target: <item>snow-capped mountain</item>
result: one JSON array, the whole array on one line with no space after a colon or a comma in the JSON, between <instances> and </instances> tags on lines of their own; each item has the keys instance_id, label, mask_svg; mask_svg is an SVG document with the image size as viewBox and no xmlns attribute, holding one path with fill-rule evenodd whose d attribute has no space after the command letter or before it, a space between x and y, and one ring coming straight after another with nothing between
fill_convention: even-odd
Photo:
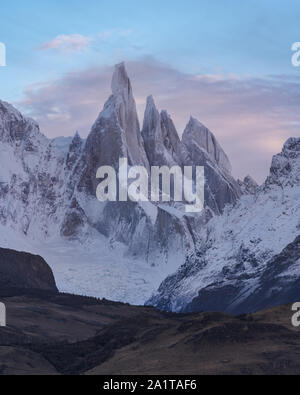
<instances>
[{"instance_id":1,"label":"snow-capped mountain","mask_svg":"<svg viewBox=\"0 0 300 395\"><path fill-rule=\"evenodd\" d=\"M227 204L234 204L241 195L241 188L231 175L231 168L228 158L211 132L194 119L190 120L181 142L172 120L166 111L158 112L152 98L148 99L142 131L140 129L132 87L123 63L116 66L112 80L112 95L107 101L92 128L88 138L84 140L76 133L72 141L68 138L47 139L34 121L23 116L9 104L0 101L0 208L1 246L25 250L43 255L53 269L60 289L135 303L143 303L166 276L176 270L195 249L198 239L198 231L213 215L222 213ZM129 166L142 165L147 169L154 165L205 165L205 184L206 208L202 214L185 214L184 204L168 203L99 202L96 197L97 180L96 172L101 165L117 167L119 159L127 157Z\"/></svg>"},{"instance_id":2,"label":"snow-capped mountain","mask_svg":"<svg viewBox=\"0 0 300 395\"><path fill-rule=\"evenodd\" d=\"M0 158L1 162L0 171L0 220L2 224L13 228L16 232L26 235L34 233L38 230L46 237L50 236L56 230L52 227L59 224L64 205L64 182L66 177L64 169L64 154L56 146L55 142L49 140L39 131L39 127L33 120L25 118L9 104L0 101Z\"/></svg>"},{"instance_id":3,"label":"snow-capped mountain","mask_svg":"<svg viewBox=\"0 0 300 395\"><path fill-rule=\"evenodd\" d=\"M166 111L158 112L152 96L148 97L142 129L139 124L131 83L123 63L116 66L112 81L112 94L95 122L87 139L83 140L77 132L73 138L47 139L33 120L25 117L9 104L0 101L0 246L19 249L42 255L53 268L59 288L64 291L86 294L134 303L144 303L161 283L159 289L148 302L164 309L177 311L216 310L242 312L287 301L298 295L300 215L300 139L288 139L281 154L274 156L269 177L260 188L249 175L242 181L235 181L231 174L230 161L213 134L197 120L191 117L180 140L172 119ZM151 166L187 166L196 165L205 167L205 210L200 214L186 214L183 204L176 202L165 203L99 202L96 197L97 180L96 173L99 166L110 165L117 170L119 158L127 157L129 166L142 165L149 170Z\"/></svg>"},{"instance_id":4,"label":"snow-capped mountain","mask_svg":"<svg viewBox=\"0 0 300 395\"><path fill-rule=\"evenodd\" d=\"M196 250L176 273L170 276L161 284L157 293L147 302L165 310L190 312L191 311L222 311L232 313L243 313L300 300L300 158L300 138L290 138L285 144L281 153L273 157L269 176L264 184L259 188L250 176L241 185L245 193L234 206L227 206L222 216L216 216L203 228L199 230L199 243Z\"/></svg>"}]
</instances>

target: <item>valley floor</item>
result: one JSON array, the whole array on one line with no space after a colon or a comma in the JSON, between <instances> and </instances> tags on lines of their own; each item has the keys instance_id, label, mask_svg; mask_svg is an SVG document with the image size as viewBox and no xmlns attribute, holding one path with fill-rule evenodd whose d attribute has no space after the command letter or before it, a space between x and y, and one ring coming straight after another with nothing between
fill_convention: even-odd
<instances>
[{"instance_id":1,"label":"valley floor","mask_svg":"<svg viewBox=\"0 0 300 395\"><path fill-rule=\"evenodd\" d=\"M147 375L178 374L182 375L203 374L300 374L300 332L291 325L291 306L285 306L249 315L234 317L219 313L204 313L185 315L167 314L150 307L137 307L124 304L65 294L53 294L40 291L8 290L1 289L0 300L7 305L7 327L0 329L0 371L2 375L19 374L74 374Z\"/></svg>"}]
</instances>

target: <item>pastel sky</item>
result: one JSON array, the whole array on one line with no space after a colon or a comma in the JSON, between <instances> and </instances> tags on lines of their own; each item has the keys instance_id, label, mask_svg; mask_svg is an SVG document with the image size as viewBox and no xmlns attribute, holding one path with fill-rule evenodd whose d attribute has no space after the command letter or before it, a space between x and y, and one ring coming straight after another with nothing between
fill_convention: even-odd
<instances>
[{"instance_id":1,"label":"pastel sky","mask_svg":"<svg viewBox=\"0 0 300 395\"><path fill-rule=\"evenodd\" d=\"M300 2L296 0L249 0L245 1L229 0L85 0L11 0L0 5L0 41L7 46L7 68L0 67L0 99L11 102L24 112L38 120L42 130L48 137L73 135L76 130L85 138L110 92L110 81L113 64L125 61L132 81L141 123L147 95L153 94L159 108L168 110L181 134L191 114L212 130L232 161L235 176L243 177L249 173L261 183L268 173L272 155L280 151L283 143L289 136L300 136L300 69L292 66L292 44L300 40Z\"/></svg>"}]
</instances>

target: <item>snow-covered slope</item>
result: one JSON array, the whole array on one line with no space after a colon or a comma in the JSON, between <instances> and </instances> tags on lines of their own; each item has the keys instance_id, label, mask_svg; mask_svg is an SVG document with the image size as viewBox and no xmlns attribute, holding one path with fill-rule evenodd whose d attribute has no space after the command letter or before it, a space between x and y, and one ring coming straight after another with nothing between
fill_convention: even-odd
<instances>
[{"instance_id":1,"label":"snow-covered slope","mask_svg":"<svg viewBox=\"0 0 300 395\"><path fill-rule=\"evenodd\" d=\"M25 118L9 104L0 101L0 159L1 163L0 170L0 223L6 225L25 235L30 235L42 234L47 237L53 236L56 232L56 226L59 226L64 205L64 182L65 178L64 167L64 154L56 146L54 142L49 140L40 133L38 126L33 120Z\"/></svg>"},{"instance_id":2,"label":"snow-covered slope","mask_svg":"<svg viewBox=\"0 0 300 395\"><path fill-rule=\"evenodd\" d=\"M227 206L222 216L215 216L199 233L200 241L196 253L189 257L184 265L174 274L168 277L161 285L158 292L147 302L163 309L177 311L188 311L215 310L233 313L240 313L284 303L300 298L300 290L298 286L300 275L300 253L299 246L300 224L300 138L291 138L286 142L281 153L273 158L270 174L263 186L242 197L235 206Z\"/></svg>"}]
</instances>

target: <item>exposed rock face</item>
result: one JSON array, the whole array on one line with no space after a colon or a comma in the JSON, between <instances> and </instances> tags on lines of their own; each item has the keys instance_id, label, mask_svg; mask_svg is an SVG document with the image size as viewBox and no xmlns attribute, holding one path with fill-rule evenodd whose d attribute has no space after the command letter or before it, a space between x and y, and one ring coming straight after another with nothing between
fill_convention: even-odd
<instances>
[{"instance_id":1,"label":"exposed rock face","mask_svg":"<svg viewBox=\"0 0 300 395\"><path fill-rule=\"evenodd\" d=\"M171 167L177 165L182 165L181 143L178 134L172 121L168 114L164 111L160 115L155 105L153 97L149 95L147 102L144 119L142 134L148 159L151 166L167 166Z\"/></svg>"},{"instance_id":2,"label":"exposed rock face","mask_svg":"<svg viewBox=\"0 0 300 395\"><path fill-rule=\"evenodd\" d=\"M239 184L235 181L231 175L231 165L227 156L220 146L213 134L198 121L193 118L191 118L184 132L183 137L181 142L175 127L169 115L164 110L160 115L156 107L153 99L150 95L147 102L142 133L149 162L151 166L161 166L165 165L170 167L175 165L182 166L204 166L206 182L205 189L205 207L215 214L221 214L226 204L233 204L241 195L241 190Z\"/></svg>"},{"instance_id":3,"label":"exposed rock face","mask_svg":"<svg viewBox=\"0 0 300 395\"><path fill-rule=\"evenodd\" d=\"M2 142L8 143L12 143L16 142L19 146L23 140L38 128L34 121L24 118L14 107L7 103L0 101L0 138Z\"/></svg>"},{"instance_id":4,"label":"exposed rock face","mask_svg":"<svg viewBox=\"0 0 300 395\"><path fill-rule=\"evenodd\" d=\"M267 189L273 185L277 185L283 188L287 186L299 185L300 179L300 143L299 138L290 138L284 145L283 149L281 153L273 157L269 176L267 179L265 185Z\"/></svg>"},{"instance_id":5,"label":"exposed rock face","mask_svg":"<svg viewBox=\"0 0 300 395\"><path fill-rule=\"evenodd\" d=\"M287 141L281 153L273 158L270 174L264 185L253 194L244 195L234 207L225 211L222 216L213 218L199 234L200 241L197 250L175 274L167 278L161 285L157 293L150 299L149 303L166 310L181 311L225 311L231 313L242 313L296 301L300 296L298 291L300 274L299 263L300 255L299 246L300 224L299 216L300 208L300 181L299 177L300 161L300 138L292 138Z\"/></svg>"},{"instance_id":6,"label":"exposed rock face","mask_svg":"<svg viewBox=\"0 0 300 395\"><path fill-rule=\"evenodd\" d=\"M73 169L81 155L84 143L80 136L78 132L77 131L75 135L73 138L68 150L66 161L66 167L69 172Z\"/></svg>"},{"instance_id":7,"label":"exposed rock face","mask_svg":"<svg viewBox=\"0 0 300 395\"><path fill-rule=\"evenodd\" d=\"M58 150L54 142L49 140L41 134L36 123L30 119L24 117L16 110L6 103L0 102L0 195L0 223L11 225L20 233L33 235L37 233L49 237L54 229L50 224L60 224L64 199L63 193L66 176L64 172L64 154Z\"/></svg>"},{"instance_id":8,"label":"exposed rock face","mask_svg":"<svg viewBox=\"0 0 300 395\"><path fill-rule=\"evenodd\" d=\"M148 168L148 164L140 131L140 128L137 114L135 101L133 96L131 84L126 71L124 63L117 65L112 80L112 90L113 96L111 99L113 103L113 109L116 115L118 124L124 132L126 144L128 161L132 165L141 165Z\"/></svg>"},{"instance_id":9,"label":"exposed rock face","mask_svg":"<svg viewBox=\"0 0 300 395\"><path fill-rule=\"evenodd\" d=\"M217 287L209 286L199 292L199 295L190 302L186 307L185 311L207 311L211 309L215 311L222 311L234 314L239 314L256 311L281 305L296 302L300 300L300 281L298 269L300 261L300 235L280 253L272 258L267 262L266 267L258 281L257 285L253 290L253 292L249 294L238 304L233 301L239 300L247 282L241 282L240 286L227 285L225 281Z\"/></svg>"},{"instance_id":10,"label":"exposed rock face","mask_svg":"<svg viewBox=\"0 0 300 395\"><path fill-rule=\"evenodd\" d=\"M7 288L15 288L36 289L55 292L58 292L56 286L52 271L43 258L28 253L15 251L7 249L0 248L0 289Z\"/></svg>"},{"instance_id":11,"label":"exposed rock face","mask_svg":"<svg viewBox=\"0 0 300 395\"><path fill-rule=\"evenodd\" d=\"M117 170L120 158L128 158L129 165L141 165L149 169L149 166L144 147L140 131L135 102L133 97L131 84L126 72L124 64L123 63L116 66L112 81L112 95L105 104L103 110L94 124L90 134L85 145L83 154L75 173L80 173L80 180L78 184L78 190L85 192L95 197L96 193L96 188L99 182L96 178L97 169L101 166L114 166Z\"/></svg>"},{"instance_id":12,"label":"exposed rock face","mask_svg":"<svg viewBox=\"0 0 300 395\"><path fill-rule=\"evenodd\" d=\"M189 151L192 162L196 164L204 150L206 155L208 154L209 158L212 162L217 164L220 169L229 174L231 174L231 170L232 170L230 162L227 156L217 141L214 135L202 124L195 118L191 117L189 122L183 134L182 141Z\"/></svg>"},{"instance_id":13,"label":"exposed rock face","mask_svg":"<svg viewBox=\"0 0 300 395\"><path fill-rule=\"evenodd\" d=\"M174 124L170 116L164 109L160 114L161 118L161 123L162 135L165 147L169 151L175 162L179 165L183 164L184 157L183 148L176 129Z\"/></svg>"},{"instance_id":14,"label":"exposed rock face","mask_svg":"<svg viewBox=\"0 0 300 395\"><path fill-rule=\"evenodd\" d=\"M205 188L205 205L211 209L213 213L221 214L226 204L231 204L235 203L242 193L240 187L231 175L231 165L227 156L217 141L215 137L207 128L194 118L192 116L183 134L182 141L184 154L184 164L187 165L205 166L205 177L206 181Z\"/></svg>"}]
</instances>

